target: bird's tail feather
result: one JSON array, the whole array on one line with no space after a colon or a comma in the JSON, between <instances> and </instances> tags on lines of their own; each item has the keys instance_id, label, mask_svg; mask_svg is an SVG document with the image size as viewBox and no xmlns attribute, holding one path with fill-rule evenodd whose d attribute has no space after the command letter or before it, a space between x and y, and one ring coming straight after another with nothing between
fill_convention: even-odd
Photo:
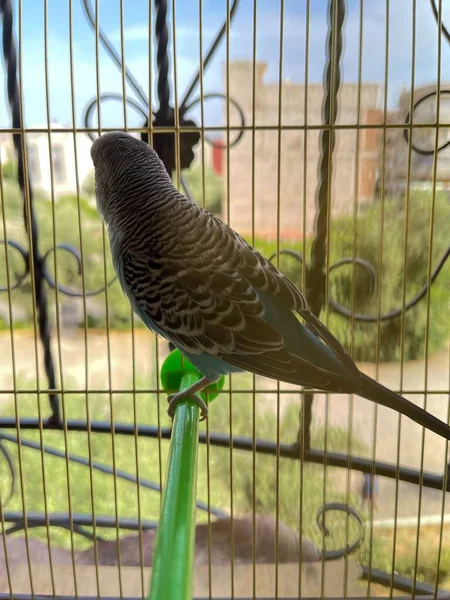
<instances>
[{"instance_id":1,"label":"bird's tail feather","mask_svg":"<svg viewBox=\"0 0 450 600\"><path fill-rule=\"evenodd\" d=\"M408 417L415 422L429 430L450 441L450 426L446 424L422 408L409 401L398 394L390 390L364 374L361 374L361 387L358 394L378 404L392 409Z\"/></svg>"}]
</instances>

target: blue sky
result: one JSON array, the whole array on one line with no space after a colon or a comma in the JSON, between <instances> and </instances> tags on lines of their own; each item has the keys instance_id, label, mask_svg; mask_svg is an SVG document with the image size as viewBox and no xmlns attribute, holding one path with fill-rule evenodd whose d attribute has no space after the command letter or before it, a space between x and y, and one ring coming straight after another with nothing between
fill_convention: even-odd
<instances>
[{"instance_id":1,"label":"blue sky","mask_svg":"<svg viewBox=\"0 0 450 600\"><path fill-rule=\"evenodd\" d=\"M364 6L362 52L362 81L383 83L385 76L386 7L382 0L348 0L343 66L344 82L358 82L360 34L360 4ZM44 68L44 0L22 0L22 67L26 126L45 124L47 119ZM69 0L48 0L48 64L51 119L66 125L72 125L69 40ZM412 68L412 0L391 0L389 9L388 94L390 106L394 106L402 88L410 87ZM154 96L152 104L157 107L155 92L156 60L149 64L148 41L149 0L123 0L125 52L126 63L148 96L150 90ZM95 37L85 18L81 0L73 0L73 40L76 124L81 126L81 115L85 105L96 94ZM199 65L199 15L198 0L177 0L176 5L177 86L179 98ZM285 0L283 79L289 78L292 83L305 81L306 0ZM415 72L416 85L437 82L438 31L428 0L416 0L416 49ZM280 21L280 3L276 0L258 0L257 60L268 62L266 81L277 82L279 77ZM327 25L327 0L311 0L309 28L310 38L308 74L311 82L322 81ZM253 40L253 0L241 0L231 30L229 51L231 59L251 59ZM203 42L205 51L226 16L226 0L203 0ZM120 0L99 0L100 25L120 52ZM100 92L122 93L122 76L102 48L100 55ZM204 91L224 91L222 66L226 56L226 45L223 41L205 76ZM101 110L104 126L123 127L123 112L120 103L110 103ZM450 45L442 41L441 81L450 81ZM216 104L207 113L208 125L221 125L222 111ZM4 93L0 95L0 126L9 126L9 118ZM450 2L444 2L444 19L450 29ZM129 110L129 125L139 125L142 119ZM133 92L127 87L127 93L134 97ZM1 87L5 90L4 73Z\"/></svg>"}]
</instances>

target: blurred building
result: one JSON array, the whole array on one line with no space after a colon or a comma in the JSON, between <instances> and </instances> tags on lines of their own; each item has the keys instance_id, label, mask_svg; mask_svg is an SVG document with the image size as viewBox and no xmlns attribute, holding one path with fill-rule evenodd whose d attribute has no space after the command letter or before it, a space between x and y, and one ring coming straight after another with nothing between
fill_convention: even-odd
<instances>
[{"instance_id":1,"label":"blurred building","mask_svg":"<svg viewBox=\"0 0 450 600\"><path fill-rule=\"evenodd\" d=\"M316 208L316 194L319 181L320 134L323 130L322 111L324 92L322 83L293 84L287 79L279 90L278 83L264 83L266 63L256 63L253 83L253 63L249 61L232 61L229 66L230 97L238 102L245 116L247 129L239 143L230 150L229 178L227 172L227 152L220 147L226 136L215 138L216 145L204 144L205 163L216 175L223 176L224 194L221 216L243 234L251 234L253 218L257 236L276 237L278 227L282 236L300 237L313 231ZM438 153L436 168L436 186L450 190L450 84L441 84L440 113L437 120L436 85L416 87L412 100L409 89L401 92L397 109L386 113L386 128L383 134L384 93L383 84L343 84L339 89L336 140L331 177L330 205L332 215L351 213L356 206L369 205L379 194L383 179L386 195L403 195L407 188L431 188L433 184L436 120L440 122L438 147L449 145ZM94 174L90 154L91 141L85 133L75 134L68 130L52 133L50 148L48 135L44 133L27 133L27 163L33 187L50 198L52 190L51 164L53 169L53 186L55 197L76 192L75 147L77 151L78 182L81 187ZM2 163L16 160L10 133L0 133L0 158ZM423 152L409 151L403 127L411 109L411 104L416 105L414 113L413 145ZM237 113L230 105L230 124L232 128L241 125ZM195 166L202 158L201 143L195 147ZM53 123L52 129L65 129L61 124ZM235 129L229 133L232 140L239 131ZM35 125L33 129L45 129L46 125ZM253 87L256 99L253 105Z\"/></svg>"},{"instance_id":2,"label":"blurred building","mask_svg":"<svg viewBox=\"0 0 450 600\"><path fill-rule=\"evenodd\" d=\"M194 167L202 162L203 158L205 167L209 167L217 176L222 177L224 174L224 162L226 158L223 148L223 142L221 137L217 136L208 135L209 141L205 141L203 145L199 142L194 148L194 161L190 167Z\"/></svg>"},{"instance_id":3,"label":"blurred building","mask_svg":"<svg viewBox=\"0 0 450 600\"><path fill-rule=\"evenodd\" d=\"M229 65L230 95L242 108L246 118L246 125L255 127L246 131L241 141L230 151L229 204L225 161L223 217L227 218L229 212L231 226L246 234L251 232L253 213L256 235L274 237L279 225L280 235L297 237L312 231L316 212L315 198L319 179L318 168L320 154L319 141L322 122L323 87L321 83L305 85L285 82L280 93L278 83L264 83L266 63L257 63L255 81L253 81L253 64L246 61L235 61ZM381 129L355 129L355 124L382 124L383 88L382 84L363 84L359 90L357 84L343 84L339 91L339 108L337 124L345 128L337 130L330 199L332 214L352 213L355 204L369 204L375 196L379 169ZM238 115L231 109L231 126L239 125ZM254 115L253 110L253 82L255 92ZM279 119L281 124L280 137L278 131ZM252 181L254 181L254 194L252 197ZM252 151L254 130L254 156Z\"/></svg>"},{"instance_id":4,"label":"blurred building","mask_svg":"<svg viewBox=\"0 0 450 600\"><path fill-rule=\"evenodd\" d=\"M405 137L405 130L401 128L387 128L386 133L385 170L384 176L386 193L390 195L403 194L407 188L414 188L431 189L435 175L437 188L450 189L450 84L441 84L439 119L437 114L436 85L422 86L415 89L412 99L410 90L403 91L400 96L397 110L391 112L388 116L388 125L412 123L411 153L409 149L409 134ZM436 170L434 163L436 132L438 132L438 148L443 148L437 153ZM410 116L412 106L415 107L412 120ZM436 129L437 122L443 125ZM380 155L380 166L384 157ZM426 128L427 123L432 126ZM449 146L444 148L448 142Z\"/></svg>"},{"instance_id":5,"label":"blurred building","mask_svg":"<svg viewBox=\"0 0 450 600\"><path fill-rule=\"evenodd\" d=\"M76 193L77 187L77 182L75 165L77 163L78 179L80 187L93 172L93 167L90 155L91 142L87 135L83 133L73 135L72 131L58 132L52 133L50 144L48 133L26 133L27 153L27 166L33 188L50 197L52 192L51 164L53 169L53 188L56 197L66 194ZM0 154L2 164L11 161L16 161L11 134L1 133L0 138ZM63 125L54 122L51 129L64 129ZM34 125L31 129L45 129L47 125ZM75 147L77 162L75 163Z\"/></svg>"}]
</instances>

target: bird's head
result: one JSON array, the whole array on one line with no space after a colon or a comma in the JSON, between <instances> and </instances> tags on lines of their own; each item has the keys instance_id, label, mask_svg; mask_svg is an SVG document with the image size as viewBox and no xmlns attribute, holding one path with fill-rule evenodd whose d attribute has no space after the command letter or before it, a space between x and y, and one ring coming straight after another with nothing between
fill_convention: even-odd
<instances>
[{"instance_id":1,"label":"bird's head","mask_svg":"<svg viewBox=\"0 0 450 600\"><path fill-rule=\"evenodd\" d=\"M156 152L144 142L124 132L110 132L102 135L94 141L90 151L95 170L95 186L97 206L106 222L109 222L113 214L118 214L133 208L134 203L144 196L151 196L153 190L162 184L166 187L171 181L163 165Z\"/></svg>"}]
</instances>

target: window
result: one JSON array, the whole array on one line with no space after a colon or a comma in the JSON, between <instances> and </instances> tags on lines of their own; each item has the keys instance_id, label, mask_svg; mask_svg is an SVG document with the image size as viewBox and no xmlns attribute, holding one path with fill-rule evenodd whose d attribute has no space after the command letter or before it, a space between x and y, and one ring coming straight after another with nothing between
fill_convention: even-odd
<instances>
[{"instance_id":1,"label":"window","mask_svg":"<svg viewBox=\"0 0 450 600\"><path fill-rule=\"evenodd\" d=\"M62 145L58 144L53 146L52 151L53 164L55 183L60 184L65 183L66 179L65 159L64 150Z\"/></svg>"}]
</instances>

